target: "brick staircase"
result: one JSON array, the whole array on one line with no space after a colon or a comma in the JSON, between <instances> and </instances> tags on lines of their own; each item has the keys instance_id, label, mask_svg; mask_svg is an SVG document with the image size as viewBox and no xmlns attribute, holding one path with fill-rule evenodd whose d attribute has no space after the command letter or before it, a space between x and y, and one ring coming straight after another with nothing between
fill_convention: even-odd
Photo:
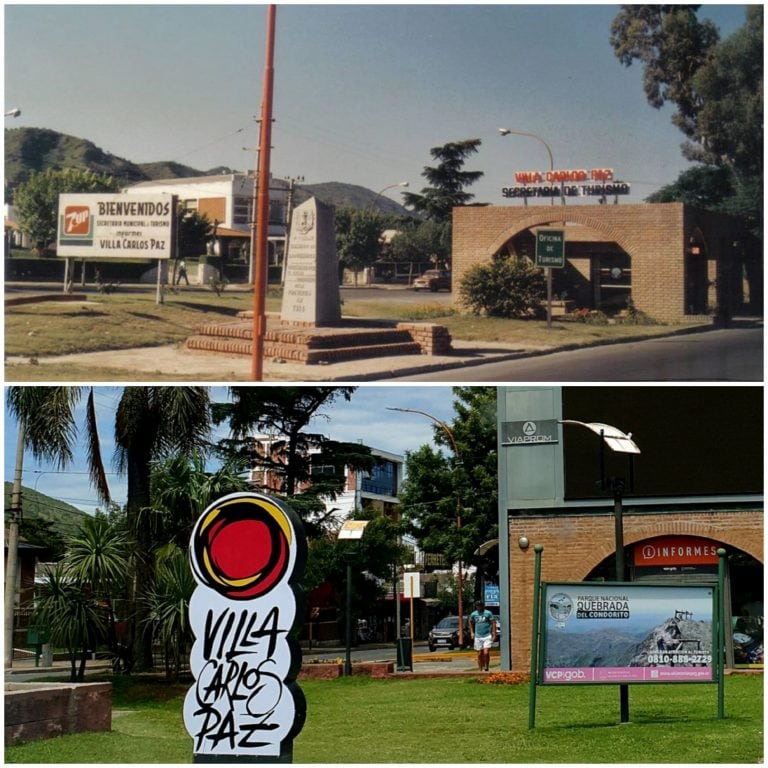
<instances>
[{"instance_id":1,"label":"brick staircase","mask_svg":"<svg viewBox=\"0 0 768 768\"><path fill-rule=\"evenodd\" d=\"M325 327L305 327L268 322L264 338L264 358L309 364L330 363L359 359L397 355L444 354L451 351L450 335L445 327L428 324L410 323L391 324L361 321L342 321L341 325ZM251 356L253 322L242 317L239 322L212 324L199 327L196 335L186 341L187 349L203 352Z\"/></svg>"}]
</instances>

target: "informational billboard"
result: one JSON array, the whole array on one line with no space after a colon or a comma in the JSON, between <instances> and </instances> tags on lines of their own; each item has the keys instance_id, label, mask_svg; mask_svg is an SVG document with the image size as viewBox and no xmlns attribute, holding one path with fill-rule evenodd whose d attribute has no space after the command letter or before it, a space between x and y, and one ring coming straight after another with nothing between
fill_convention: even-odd
<instances>
[{"instance_id":1,"label":"informational billboard","mask_svg":"<svg viewBox=\"0 0 768 768\"><path fill-rule=\"evenodd\" d=\"M57 255L64 257L108 259L113 258L167 259L173 257L173 227L174 211L173 196L169 194L137 195L95 193L91 194L63 194L59 196L57 236Z\"/></svg>"},{"instance_id":2,"label":"informational billboard","mask_svg":"<svg viewBox=\"0 0 768 768\"><path fill-rule=\"evenodd\" d=\"M716 587L712 585L625 583L547 583L542 586L542 651L540 655L540 682L546 684L580 683L715 682L715 666L713 660Z\"/></svg>"}]
</instances>

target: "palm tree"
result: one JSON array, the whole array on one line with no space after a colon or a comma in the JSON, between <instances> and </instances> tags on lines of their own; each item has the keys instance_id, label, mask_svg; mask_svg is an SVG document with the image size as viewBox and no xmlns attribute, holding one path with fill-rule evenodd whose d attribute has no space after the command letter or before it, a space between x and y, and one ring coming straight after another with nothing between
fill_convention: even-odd
<instances>
[{"instance_id":1,"label":"palm tree","mask_svg":"<svg viewBox=\"0 0 768 768\"><path fill-rule=\"evenodd\" d=\"M123 530L111 524L104 515L84 519L77 536L70 539L64 561L67 575L75 582L87 589L106 616L105 624L107 640L114 657L118 657L122 654L118 646L115 627L114 600L117 593L124 590L127 578L128 566L128 540Z\"/></svg>"},{"instance_id":2,"label":"palm tree","mask_svg":"<svg viewBox=\"0 0 768 768\"><path fill-rule=\"evenodd\" d=\"M45 576L40 597L34 612L34 621L38 624L47 627L49 631L49 639L52 644L67 649L71 665L71 682L82 681L84 677L87 651L95 646L98 639L106 630L106 617L86 585L72 578L63 560L49 568ZM80 654L80 665L78 670L77 663L78 654Z\"/></svg>"},{"instance_id":3,"label":"palm tree","mask_svg":"<svg viewBox=\"0 0 768 768\"><path fill-rule=\"evenodd\" d=\"M148 631L163 645L167 677L177 678L181 670L181 659L187 656L187 649L192 639L189 618L189 604L196 584L184 550L173 544L168 544L157 553L153 586L146 595Z\"/></svg>"},{"instance_id":4,"label":"palm tree","mask_svg":"<svg viewBox=\"0 0 768 768\"><path fill-rule=\"evenodd\" d=\"M135 539L135 580L131 599L134 611L134 628L147 627L147 604L139 599L140 592L151 590L154 577L152 552L156 543L152 536L152 527L146 524L145 510L151 509L151 474L153 460L173 454L189 455L205 450L210 427L210 402L208 390L204 387L126 387L118 405L115 422L116 456L118 470L127 473L127 499L126 510L128 527ZM148 669L152 667L152 633L136 631L134 641L137 662L140 668Z\"/></svg>"},{"instance_id":5,"label":"palm tree","mask_svg":"<svg viewBox=\"0 0 768 768\"><path fill-rule=\"evenodd\" d=\"M82 387L17 387L9 387L7 397L9 412L16 417L18 424L17 449L10 512L5 593L5 666L12 665L15 596L18 556L18 533L22 510L21 490L24 452L27 448L37 460L48 459L58 468L66 467L72 459L71 446L77 433L74 410L83 393ZM99 499L103 503L109 503L109 491L100 451L96 425L93 388L88 395L86 414L89 473Z\"/></svg>"},{"instance_id":6,"label":"palm tree","mask_svg":"<svg viewBox=\"0 0 768 768\"><path fill-rule=\"evenodd\" d=\"M206 472L205 459L199 452L188 457L178 454L153 463L151 480L152 506L146 513L141 526L151 526L155 541L172 543L181 548L187 547L194 526L200 516L213 501L230 493L247 490L251 487L245 475L249 466L247 462L236 457L226 459L224 465L214 472Z\"/></svg>"},{"instance_id":7,"label":"palm tree","mask_svg":"<svg viewBox=\"0 0 768 768\"><path fill-rule=\"evenodd\" d=\"M185 455L205 448L209 427L209 395L206 387L126 387L120 399L115 417L116 460L119 471L127 473L127 520L136 542L137 570L133 585L132 601L137 614L132 618L141 625L143 609L137 598L140 590L151 587L153 574L150 554L154 544L149 531L141 523L141 511L150 507L150 481L152 461L175 451ZM77 432L73 408L83 394L83 387L10 387L8 396L9 408L19 421L20 441L31 450L35 459L49 459L64 467L72 458L72 448ZM92 481L102 502L108 504L109 494L97 436L92 387L89 394L86 423L89 461ZM6 649L12 648L12 616L15 573L9 556L6 587ZM152 666L150 638L143 641L138 660L147 668ZM20 498L21 470L18 470L19 488L13 499ZM9 546L13 536L13 514ZM7 619L10 604L11 622Z\"/></svg>"}]
</instances>

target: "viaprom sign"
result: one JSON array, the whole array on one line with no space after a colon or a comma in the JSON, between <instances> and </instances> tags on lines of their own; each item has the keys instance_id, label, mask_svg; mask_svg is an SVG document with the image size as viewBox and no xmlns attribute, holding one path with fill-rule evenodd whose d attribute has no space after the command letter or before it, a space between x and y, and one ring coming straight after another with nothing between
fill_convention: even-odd
<instances>
[{"instance_id":1,"label":"viaprom sign","mask_svg":"<svg viewBox=\"0 0 768 768\"><path fill-rule=\"evenodd\" d=\"M195 639L189 664L196 683L188 692L184 704L184 723L193 740L195 762L291 762L293 740L303 727L306 711L305 699L295 680L301 665L301 653L295 637L300 621L295 588L306 560L306 542L301 524L291 509L278 500L261 494L239 493L223 497L207 508L197 522L191 536L190 559L197 585L188 608Z\"/></svg>"},{"instance_id":2,"label":"viaprom sign","mask_svg":"<svg viewBox=\"0 0 768 768\"><path fill-rule=\"evenodd\" d=\"M63 194L59 196L57 236L57 255L65 257L109 259L114 258L169 259L173 254L173 232L174 210L173 196L168 194L145 195L105 194Z\"/></svg>"}]
</instances>

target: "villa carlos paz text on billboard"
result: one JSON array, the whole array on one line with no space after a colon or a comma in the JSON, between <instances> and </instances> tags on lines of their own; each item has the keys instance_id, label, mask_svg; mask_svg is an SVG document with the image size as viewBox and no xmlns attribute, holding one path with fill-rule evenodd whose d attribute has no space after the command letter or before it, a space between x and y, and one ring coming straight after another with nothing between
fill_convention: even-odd
<instances>
[{"instance_id":1,"label":"villa carlos paz text on billboard","mask_svg":"<svg viewBox=\"0 0 768 768\"><path fill-rule=\"evenodd\" d=\"M112 194L64 194L59 196L57 239L57 255L65 257L168 259L173 255L173 237L174 203L173 196L168 194L142 195Z\"/></svg>"}]
</instances>

